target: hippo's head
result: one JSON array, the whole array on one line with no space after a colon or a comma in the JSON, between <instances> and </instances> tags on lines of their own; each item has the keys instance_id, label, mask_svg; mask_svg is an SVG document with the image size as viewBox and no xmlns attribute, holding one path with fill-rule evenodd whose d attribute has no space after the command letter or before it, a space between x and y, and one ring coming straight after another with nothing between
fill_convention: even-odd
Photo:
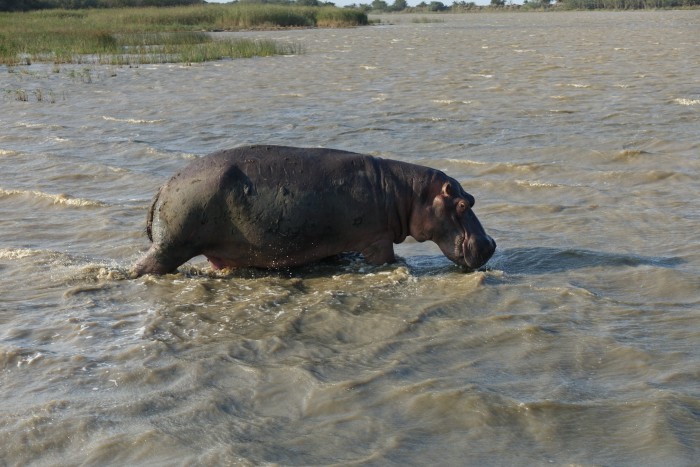
<instances>
[{"instance_id":1,"label":"hippo's head","mask_svg":"<svg viewBox=\"0 0 700 467\"><path fill-rule=\"evenodd\" d=\"M435 186L428 194L428 198L418 211L413 213L411 221L411 235L419 241L430 240L434 241L448 258L457 264L469 270L474 270L484 265L492 256L496 248L496 243L484 230L477 217L472 210L475 203L474 197L463 190L460 184L455 180L442 174L444 178L442 185Z\"/></svg>"}]
</instances>

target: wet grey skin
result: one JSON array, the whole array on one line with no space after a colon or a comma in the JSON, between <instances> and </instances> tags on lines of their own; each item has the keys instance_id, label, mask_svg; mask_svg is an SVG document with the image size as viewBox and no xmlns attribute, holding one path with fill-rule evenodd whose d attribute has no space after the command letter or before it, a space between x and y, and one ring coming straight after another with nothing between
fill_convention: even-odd
<instances>
[{"instance_id":1,"label":"wet grey skin","mask_svg":"<svg viewBox=\"0 0 700 467\"><path fill-rule=\"evenodd\" d=\"M466 270L475 270L484 265L494 253L497 244L485 231L473 210L475 200L457 181L440 171L419 165L333 149L256 145L221 151L199 158L178 173L159 189L148 212L147 232L153 246L132 268L132 275L172 273L183 263L198 255L205 255L214 268L282 268L302 265L345 252L360 252L370 265L395 262L393 245L403 242L409 235L419 242L430 240L437 244L445 256Z\"/></svg>"}]
</instances>

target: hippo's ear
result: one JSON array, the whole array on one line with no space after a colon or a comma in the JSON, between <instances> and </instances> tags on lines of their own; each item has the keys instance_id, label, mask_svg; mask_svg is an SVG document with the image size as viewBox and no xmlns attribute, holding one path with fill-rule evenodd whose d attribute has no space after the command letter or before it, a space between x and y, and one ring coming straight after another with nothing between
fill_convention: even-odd
<instances>
[{"instance_id":1,"label":"hippo's ear","mask_svg":"<svg viewBox=\"0 0 700 467\"><path fill-rule=\"evenodd\" d=\"M448 181L443 184L442 189L442 195L446 197L451 197L453 194L453 187L452 187L450 182Z\"/></svg>"}]
</instances>

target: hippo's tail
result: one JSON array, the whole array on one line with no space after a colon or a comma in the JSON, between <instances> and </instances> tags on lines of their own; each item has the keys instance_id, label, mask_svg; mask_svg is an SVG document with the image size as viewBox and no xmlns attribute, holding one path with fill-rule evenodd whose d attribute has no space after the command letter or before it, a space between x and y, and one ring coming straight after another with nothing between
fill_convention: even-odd
<instances>
[{"instance_id":1,"label":"hippo's tail","mask_svg":"<svg viewBox=\"0 0 700 467\"><path fill-rule=\"evenodd\" d=\"M152 231L153 219L156 206L161 192L164 186L161 186L158 190L153 199L148 212L147 219L146 228L146 232L148 237L151 242L153 241Z\"/></svg>"}]
</instances>

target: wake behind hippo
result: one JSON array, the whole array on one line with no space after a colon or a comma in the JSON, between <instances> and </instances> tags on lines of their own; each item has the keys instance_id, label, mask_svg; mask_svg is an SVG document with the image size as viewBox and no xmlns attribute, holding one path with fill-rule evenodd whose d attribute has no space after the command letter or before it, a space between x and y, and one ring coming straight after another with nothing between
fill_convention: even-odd
<instances>
[{"instance_id":1,"label":"wake behind hippo","mask_svg":"<svg viewBox=\"0 0 700 467\"><path fill-rule=\"evenodd\" d=\"M486 233L473 211L474 199L457 181L432 168L339 150L260 145L242 147L216 152L192 162L160 188L151 205L147 220L147 232L152 245L144 257L133 266L135 275L171 273L188 260L198 255L205 255L214 268L238 267L281 268L301 265L345 252L361 252L368 263L381 264L395 261L393 245L403 242L410 235L419 242L434 241L449 260L471 271L485 264L495 251L496 244Z\"/></svg>"}]
</instances>

